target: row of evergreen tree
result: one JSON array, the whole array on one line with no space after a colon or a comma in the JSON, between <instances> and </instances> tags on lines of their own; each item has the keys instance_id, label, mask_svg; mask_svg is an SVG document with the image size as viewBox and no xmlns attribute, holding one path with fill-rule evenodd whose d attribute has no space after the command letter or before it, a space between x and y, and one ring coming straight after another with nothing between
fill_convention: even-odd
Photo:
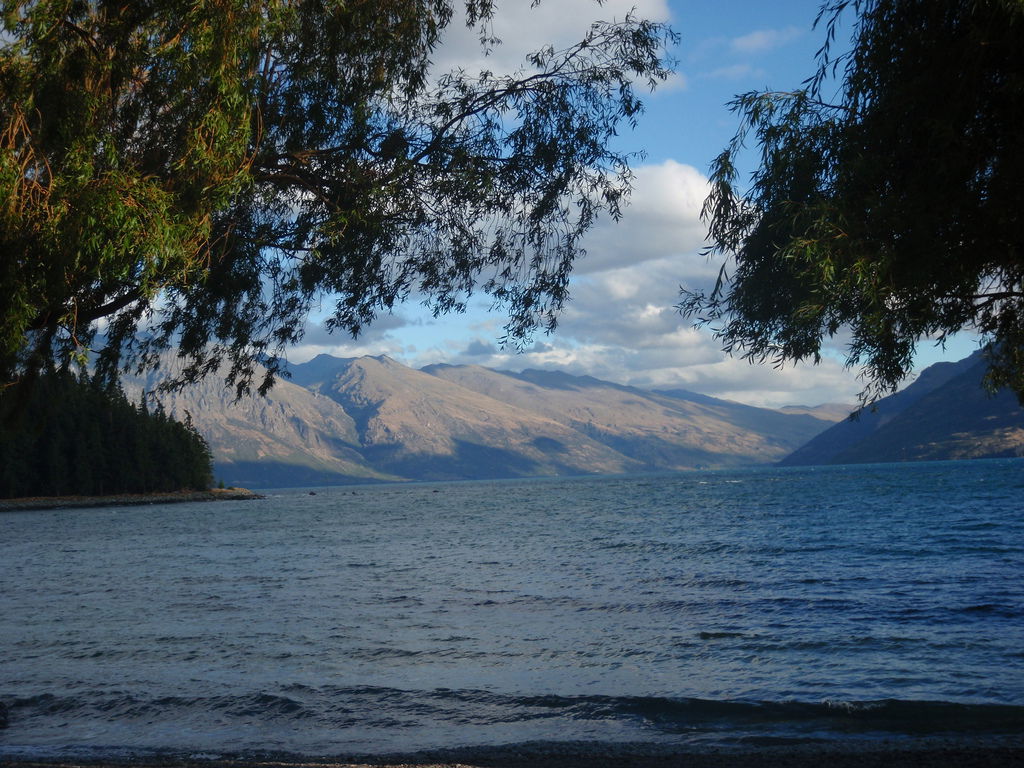
<instances>
[{"instance_id":1,"label":"row of evergreen tree","mask_svg":"<svg viewBox=\"0 0 1024 768\"><path fill-rule=\"evenodd\" d=\"M65 370L43 373L26 388L10 387L0 393L0 498L32 496L95 495L162 492L186 489L209 489L212 478L212 455L206 442L187 419L185 424L170 417L159 404L150 408L144 399L133 405L119 387L103 385L83 374L77 375Z\"/></svg>"}]
</instances>

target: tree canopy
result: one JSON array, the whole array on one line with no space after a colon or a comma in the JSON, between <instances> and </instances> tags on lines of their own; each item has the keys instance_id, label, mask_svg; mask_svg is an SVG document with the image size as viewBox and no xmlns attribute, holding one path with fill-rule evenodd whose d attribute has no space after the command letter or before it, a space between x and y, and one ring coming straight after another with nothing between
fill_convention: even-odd
<instances>
[{"instance_id":1,"label":"tree canopy","mask_svg":"<svg viewBox=\"0 0 1024 768\"><path fill-rule=\"evenodd\" d=\"M616 217L630 181L629 156L610 147L617 130L642 110L637 87L651 87L668 76L663 50L671 30L639 18L593 24L585 38L565 50L541 49L517 75L430 71L430 60L446 28L462 16L486 38L494 0L140 0L123 4L96 0L3 0L0 34L0 377L6 382L45 362L96 351L100 372L155 364L161 351L177 346L186 359L185 378L198 378L228 359L231 383L244 392L259 361L269 370L261 386L269 386L283 350L300 339L309 311L330 296L329 328L356 334L379 313L416 292L426 296L435 312L461 309L471 290L483 290L508 310L507 336L514 341L554 326L582 234L602 211Z\"/></svg>"},{"instance_id":2,"label":"tree canopy","mask_svg":"<svg viewBox=\"0 0 1024 768\"><path fill-rule=\"evenodd\" d=\"M1024 400L1024 259L1020 220L1024 195L1024 3L1019 0L848 0L824 3L815 26L824 26L826 41L818 53L817 72L796 91L744 93L731 104L741 118L736 136L711 165L711 192L703 211L710 228L710 254L725 257L717 285L708 293L684 290L681 312L713 326L725 349L756 361L819 360L825 339L848 339L847 365L863 365L867 382L862 398L869 401L896 387L910 371L916 346L925 339L941 341L961 330L979 334L988 345L990 386L1010 386ZM759 163L745 189L738 172L749 139L756 145ZM837 55L835 37L845 23L852 32L850 47Z\"/></svg>"},{"instance_id":3,"label":"tree canopy","mask_svg":"<svg viewBox=\"0 0 1024 768\"><path fill-rule=\"evenodd\" d=\"M138 405L131 405L120 388L82 375L77 377L66 370L43 370L31 390L0 389L0 498L31 496L98 495L209 489L212 481L212 454L204 438L195 430L187 413L184 424L170 417L158 403L152 409L144 397Z\"/></svg>"}]
</instances>

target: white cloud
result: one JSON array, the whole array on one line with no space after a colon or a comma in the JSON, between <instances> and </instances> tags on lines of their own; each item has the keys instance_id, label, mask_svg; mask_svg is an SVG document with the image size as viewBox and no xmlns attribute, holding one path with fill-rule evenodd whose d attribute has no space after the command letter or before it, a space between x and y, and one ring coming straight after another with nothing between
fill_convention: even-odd
<instances>
[{"instance_id":1,"label":"white cloud","mask_svg":"<svg viewBox=\"0 0 1024 768\"><path fill-rule=\"evenodd\" d=\"M583 38L594 20L622 20L632 12L638 17L661 22L669 21L671 15L666 0L608 0L600 4L594 0L547 0L532 8L528 0L500 2L488 32L503 41L486 55L482 49L479 28L468 28L458 16L445 31L443 43L434 56L434 73L439 74L460 67L469 72L487 70L497 73L511 73L523 68L527 55L549 44L558 49L574 44Z\"/></svg>"},{"instance_id":2,"label":"white cloud","mask_svg":"<svg viewBox=\"0 0 1024 768\"><path fill-rule=\"evenodd\" d=\"M662 96L666 94L675 94L689 89L689 81L686 75L677 71L670 74L667 80L657 86L656 96Z\"/></svg>"},{"instance_id":3,"label":"white cloud","mask_svg":"<svg viewBox=\"0 0 1024 768\"><path fill-rule=\"evenodd\" d=\"M668 160L660 164L641 166L635 169L634 190L619 222L606 218L599 221L583 242L588 255L575 265L575 274L580 275L633 265L675 254L684 254L698 250L704 243L706 228L700 218L701 207L709 192L707 179L695 167Z\"/></svg>"},{"instance_id":4,"label":"white cloud","mask_svg":"<svg viewBox=\"0 0 1024 768\"><path fill-rule=\"evenodd\" d=\"M761 29L734 38L714 37L704 39L690 50L687 59L692 63L701 63L702 69L694 78L702 80L735 81L770 78L769 71L759 65L759 60L801 38L805 32L799 27L790 26L780 29Z\"/></svg>"},{"instance_id":5,"label":"white cloud","mask_svg":"<svg viewBox=\"0 0 1024 768\"><path fill-rule=\"evenodd\" d=\"M671 371L660 372L661 376L668 373L685 388L719 397L762 407L780 407L786 405L816 405L827 403L855 404L862 385L854 375L837 362L826 358L819 364L801 363L778 369L768 364L752 364L742 359L722 356L715 362L689 366ZM652 386L667 389L653 381Z\"/></svg>"},{"instance_id":6,"label":"white cloud","mask_svg":"<svg viewBox=\"0 0 1024 768\"><path fill-rule=\"evenodd\" d=\"M684 255L677 258L667 257L641 265L599 273L574 281L572 299L559 322L559 332L584 342L640 347L646 346L650 338L673 333L683 322L673 307L678 302L679 284L686 274L700 268L701 256Z\"/></svg>"},{"instance_id":7,"label":"white cloud","mask_svg":"<svg viewBox=\"0 0 1024 768\"><path fill-rule=\"evenodd\" d=\"M754 55L770 51L784 46L801 36L803 30L794 26L790 26L783 29L774 29L758 30L731 40L729 46L733 53L741 55Z\"/></svg>"},{"instance_id":8,"label":"white cloud","mask_svg":"<svg viewBox=\"0 0 1024 768\"><path fill-rule=\"evenodd\" d=\"M735 64L718 68L702 74L701 76L708 79L725 80L739 80L748 79L756 77L763 78L767 76L766 70L754 67L748 64Z\"/></svg>"}]
</instances>

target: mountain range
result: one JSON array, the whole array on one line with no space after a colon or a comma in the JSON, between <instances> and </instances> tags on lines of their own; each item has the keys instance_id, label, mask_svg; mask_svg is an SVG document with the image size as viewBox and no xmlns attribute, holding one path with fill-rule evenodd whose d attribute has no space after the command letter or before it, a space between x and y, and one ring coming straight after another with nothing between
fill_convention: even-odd
<instances>
[{"instance_id":1,"label":"mountain range","mask_svg":"<svg viewBox=\"0 0 1024 768\"><path fill-rule=\"evenodd\" d=\"M416 370L384 356L341 359L325 355L290 367L290 380L280 379L267 396L236 399L217 374L179 392L160 395L165 408L180 419L188 414L213 449L216 475L229 485L268 487L413 480L447 480L685 470L775 464L792 465L989 457L1024 455L1024 410L1010 392L991 397L979 385L986 366L979 353L957 363L940 363L925 369L913 384L848 420L852 406L837 404L776 410L758 408L683 390L647 390L557 371L500 371L477 366L435 365ZM130 397L153 391L175 362L168 357L162 373L125 382Z\"/></svg>"},{"instance_id":2,"label":"mountain range","mask_svg":"<svg viewBox=\"0 0 1024 768\"><path fill-rule=\"evenodd\" d=\"M532 370L516 373L473 366L435 365L417 371L384 356L341 359L322 354L306 363L290 366L291 380L279 380L266 397L251 396L237 401L216 374L182 391L160 396L165 408L180 419L189 414L214 451L216 475L229 484L253 487L406 480L447 480L734 467L777 462L850 411L849 407L830 406L793 413L757 408L682 390L652 391L559 372ZM174 361L167 359L164 373L125 382L130 397L155 389Z\"/></svg>"}]
</instances>

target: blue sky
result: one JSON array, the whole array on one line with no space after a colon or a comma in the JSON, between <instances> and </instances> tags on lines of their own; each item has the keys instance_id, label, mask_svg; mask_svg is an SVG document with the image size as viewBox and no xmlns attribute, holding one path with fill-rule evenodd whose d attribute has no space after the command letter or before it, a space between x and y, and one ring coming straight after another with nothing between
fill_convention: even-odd
<instances>
[{"instance_id":1,"label":"blue sky","mask_svg":"<svg viewBox=\"0 0 1024 768\"><path fill-rule=\"evenodd\" d=\"M639 386L687 389L763 406L854 401L863 383L841 364L841 345L818 366L761 367L724 355L708 331L694 329L674 311L680 285L699 286L718 272L700 253L705 229L699 218L709 163L733 135L736 122L726 105L737 93L759 89L792 89L813 72L814 54L823 40L822 30L812 30L820 0L605 0L546 0L531 10L529 0L500 0L494 31L504 42L485 63L474 34L455 26L435 60L439 69L454 66L515 70L525 54L547 43L564 46L580 38L593 19L621 18L633 7L640 16L669 22L682 38L673 53L678 69L673 80L645 99L646 109L636 130L622 132L617 149L646 153L634 166L636 180L630 205L620 223L599 222L585 243L588 254L574 272L572 298L554 335L540 335L526 352L497 348L505 316L481 297L466 314L435 318L413 301L378 319L358 340L324 334L316 325L288 357L297 363L323 352L343 357L383 353L414 367L440 362L483 365L504 369L553 368ZM975 349L972 339L959 339L945 351L925 343L919 352L918 367L943 359L959 359Z\"/></svg>"}]
</instances>

